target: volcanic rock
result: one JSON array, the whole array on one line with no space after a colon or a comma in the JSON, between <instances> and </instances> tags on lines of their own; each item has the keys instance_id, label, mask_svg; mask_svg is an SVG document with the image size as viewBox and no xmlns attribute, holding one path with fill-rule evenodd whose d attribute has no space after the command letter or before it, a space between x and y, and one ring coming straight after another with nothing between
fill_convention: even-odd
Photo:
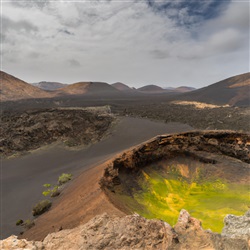
<instances>
[{"instance_id":1,"label":"volcanic rock","mask_svg":"<svg viewBox=\"0 0 250 250\"><path fill-rule=\"evenodd\" d=\"M248 249L246 237L245 233L248 229L248 224L244 223L240 225L232 224L231 230L238 230L240 228L243 235L238 232L237 239L231 237L231 235L223 235L215 234L210 231L206 231L202 229L200 221L191 217L187 211L182 210L177 223L174 228L165 222L156 219L150 220L144 218L136 214L126 216L121 218L117 217L113 217L107 214L99 215L95 217L85 224L72 229L64 230L50 234L42 242L36 241L28 241L24 239L18 240L16 236L12 236L4 240L0 241L3 250L16 249L34 249L39 250L43 249L50 250L62 249L81 250L94 250L98 249L103 250L130 250L134 249L139 250L152 249L181 250L219 250L223 249L232 250L239 250ZM239 217L240 221L245 219Z\"/></svg>"},{"instance_id":2,"label":"volcanic rock","mask_svg":"<svg viewBox=\"0 0 250 250\"><path fill-rule=\"evenodd\" d=\"M244 238L249 241L250 241L250 210L248 210L244 216L227 215L224 220L224 223L225 225L222 232L222 236L223 236L234 239L241 238L243 237Z\"/></svg>"},{"instance_id":3,"label":"volcanic rock","mask_svg":"<svg viewBox=\"0 0 250 250\"><path fill-rule=\"evenodd\" d=\"M111 125L114 117L108 113L109 108L106 110L101 108L89 108L85 109L77 108L65 108L53 109L33 110L25 112L4 112L1 117L1 126L0 130L2 137L0 143L0 153L7 156L13 154L35 149L46 144L49 144L57 141L61 141L67 146L87 145L100 140Z\"/></svg>"},{"instance_id":4,"label":"volcanic rock","mask_svg":"<svg viewBox=\"0 0 250 250\"><path fill-rule=\"evenodd\" d=\"M239 160L245 163L250 163L250 155L249 148L250 138L249 134L231 131L193 131L174 135L165 135L159 136L131 150L126 152L122 155L114 160L112 164L105 169L104 177L101 179L100 184L104 190L111 190L118 184L117 179L119 179L119 173L127 170L130 171L136 171L153 162L166 158L170 158L179 155L183 155L190 156L204 163L216 163L216 159L213 159L214 154L231 157Z\"/></svg>"}]
</instances>

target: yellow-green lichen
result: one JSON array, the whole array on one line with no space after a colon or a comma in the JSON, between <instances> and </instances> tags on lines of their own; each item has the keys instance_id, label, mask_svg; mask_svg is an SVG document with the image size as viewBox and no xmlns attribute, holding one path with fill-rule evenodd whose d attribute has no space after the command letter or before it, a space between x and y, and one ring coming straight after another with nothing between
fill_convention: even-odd
<instances>
[{"instance_id":1,"label":"yellow-green lichen","mask_svg":"<svg viewBox=\"0 0 250 250\"><path fill-rule=\"evenodd\" d=\"M202 180L198 178L199 170L193 179L185 179L178 171L178 169L174 168L166 174L160 171L151 169L144 170L142 177L138 180L141 190L133 192L134 205L134 211L140 214L147 218L156 218L161 219L173 225L177 222L178 216L181 209L185 209L190 212L191 216L198 218L202 221L203 228L212 230L215 232L221 232L223 225L223 218L228 214L242 215L247 210L250 203L249 185L237 184L232 184L220 179Z\"/></svg>"}]
</instances>

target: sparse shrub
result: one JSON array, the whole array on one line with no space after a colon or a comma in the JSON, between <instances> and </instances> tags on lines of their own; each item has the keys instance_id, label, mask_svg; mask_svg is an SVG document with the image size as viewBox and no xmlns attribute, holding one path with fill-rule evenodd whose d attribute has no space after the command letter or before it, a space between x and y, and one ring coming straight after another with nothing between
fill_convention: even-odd
<instances>
[{"instance_id":1,"label":"sparse shrub","mask_svg":"<svg viewBox=\"0 0 250 250\"><path fill-rule=\"evenodd\" d=\"M60 193L59 188L60 187L56 186L51 190L50 191L50 195L51 197L55 197L59 195Z\"/></svg>"},{"instance_id":2,"label":"sparse shrub","mask_svg":"<svg viewBox=\"0 0 250 250\"><path fill-rule=\"evenodd\" d=\"M41 201L34 206L32 212L33 216L41 215L42 214L48 210L49 210L50 206L51 208L52 202L48 200L43 200Z\"/></svg>"},{"instance_id":3,"label":"sparse shrub","mask_svg":"<svg viewBox=\"0 0 250 250\"><path fill-rule=\"evenodd\" d=\"M23 224L23 220L21 219L20 219L16 222L16 226L22 225Z\"/></svg>"},{"instance_id":4,"label":"sparse shrub","mask_svg":"<svg viewBox=\"0 0 250 250\"><path fill-rule=\"evenodd\" d=\"M60 175L58 179L58 181L59 185L63 185L64 184L72 179L72 174L68 174L64 173Z\"/></svg>"},{"instance_id":5,"label":"sparse shrub","mask_svg":"<svg viewBox=\"0 0 250 250\"><path fill-rule=\"evenodd\" d=\"M29 220L26 220L23 224L23 225L25 229L29 229L33 227L35 224L33 220L27 219Z\"/></svg>"},{"instance_id":6,"label":"sparse shrub","mask_svg":"<svg viewBox=\"0 0 250 250\"><path fill-rule=\"evenodd\" d=\"M54 186L53 189L49 189L50 186L51 188L51 184L44 184L43 186L47 188L49 188L41 193L45 196L51 195L49 196L54 197L55 197L59 195L60 194L59 187L60 186Z\"/></svg>"},{"instance_id":7,"label":"sparse shrub","mask_svg":"<svg viewBox=\"0 0 250 250\"><path fill-rule=\"evenodd\" d=\"M50 195L51 191L52 190L45 190L47 191L43 191L42 193L45 197L49 195Z\"/></svg>"}]
</instances>

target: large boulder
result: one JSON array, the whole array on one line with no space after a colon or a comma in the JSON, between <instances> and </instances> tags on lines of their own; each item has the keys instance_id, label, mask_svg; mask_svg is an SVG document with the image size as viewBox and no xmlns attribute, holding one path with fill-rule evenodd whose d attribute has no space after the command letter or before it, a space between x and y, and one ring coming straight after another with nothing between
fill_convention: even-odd
<instances>
[{"instance_id":1,"label":"large boulder","mask_svg":"<svg viewBox=\"0 0 250 250\"><path fill-rule=\"evenodd\" d=\"M227 215L224 220L224 227L221 235L225 237L231 238L234 239L240 238L244 238L249 241L250 241L250 210L248 210L243 216Z\"/></svg>"}]
</instances>

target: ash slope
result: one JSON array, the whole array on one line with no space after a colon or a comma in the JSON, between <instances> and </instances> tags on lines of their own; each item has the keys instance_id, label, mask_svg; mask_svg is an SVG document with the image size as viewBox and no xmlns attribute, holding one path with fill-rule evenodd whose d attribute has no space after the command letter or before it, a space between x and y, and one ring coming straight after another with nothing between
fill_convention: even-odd
<instances>
[{"instance_id":1,"label":"ash slope","mask_svg":"<svg viewBox=\"0 0 250 250\"><path fill-rule=\"evenodd\" d=\"M214 104L223 105L227 104L233 106L250 106L250 73L246 73L240 75L234 76L218 82L208 86L191 92L183 95L179 97L180 100L195 101L204 102Z\"/></svg>"},{"instance_id":2,"label":"ash slope","mask_svg":"<svg viewBox=\"0 0 250 250\"><path fill-rule=\"evenodd\" d=\"M2 71L0 71L0 77L1 81L0 90L0 98L2 102L7 101L13 100L13 101L22 99L41 98L47 98L52 97L54 96L50 93L40 89L37 87L31 85L17 78Z\"/></svg>"}]
</instances>

